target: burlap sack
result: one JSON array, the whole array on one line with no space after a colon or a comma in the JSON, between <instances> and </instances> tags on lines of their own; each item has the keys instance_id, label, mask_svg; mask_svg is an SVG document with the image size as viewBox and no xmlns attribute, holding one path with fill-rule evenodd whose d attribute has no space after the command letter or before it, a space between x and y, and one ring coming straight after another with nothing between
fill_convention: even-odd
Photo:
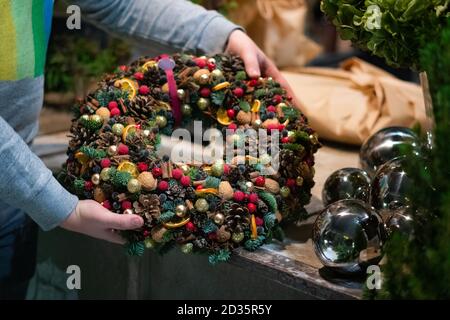
<instances>
[{"instance_id":1,"label":"burlap sack","mask_svg":"<svg viewBox=\"0 0 450 320\"><path fill-rule=\"evenodd\" d=\"M247 33L270 58L275 62L278 67L293 67L303 66L309 61L316 57L321 51L321 47L304 35L305 28L306 16L308 8L306 0L236 0L238 5L237 8L229 12L229 18L236 23L244 27Z\"/></svg>"},{"instance_id":2,"label":"burlap sack","mask_svg":"<svg viewBox=\"0 0 450 320\"><path fill-rule=\"evenodd\" d=\"M408 82L402 81L370 64L356 58L352 58L344 62L339 69L317 68L303 68L292 71L284 71L283 73L295 92L302 105L302 110L310 121L311 125L319 134L321 138L329 140L351 144L360 145L370 136L382 128L392 126L401 126L412 127L419 122L423 127L427 125L423 94L420 86Z\"/></svg>"}]
</instances>

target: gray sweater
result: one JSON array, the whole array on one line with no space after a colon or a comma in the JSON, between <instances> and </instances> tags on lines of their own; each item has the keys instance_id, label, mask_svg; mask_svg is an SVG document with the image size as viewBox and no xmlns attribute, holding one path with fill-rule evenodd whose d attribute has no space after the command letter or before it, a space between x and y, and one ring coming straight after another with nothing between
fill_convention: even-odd
<instances>
[{"instance_id":1,"label":"gray sweater","mask_svg":"<svg viewBox=\"0 0 450 320\"><path fill-rule=\"evenodd\" d=\"M43 100L43 76L29 77L21 79L3 80L0 73L0 162L2 166L0 173L0 229L6 229L27 214L46 231L59 225L74 209L78 201L77 197L66 191L55 179L39 158L30 151L29 147L38 130L38 119ZM82 18L89 20L105 30L134 39L162 52L175 50L192 52L198 54L219 52L223 51L230 33L238 27L227 20L215 11L206 11L201 7L184 0L75 0L70 3L80 5ZM44 10L52 10L51 6L44 6ZM42 17L52 15L47 11ZM19 42L21 34L16 32ZM15 63L26 63L20 59ZM24 19L30 15L23 15Z\"/></svg>"}]
</instances>

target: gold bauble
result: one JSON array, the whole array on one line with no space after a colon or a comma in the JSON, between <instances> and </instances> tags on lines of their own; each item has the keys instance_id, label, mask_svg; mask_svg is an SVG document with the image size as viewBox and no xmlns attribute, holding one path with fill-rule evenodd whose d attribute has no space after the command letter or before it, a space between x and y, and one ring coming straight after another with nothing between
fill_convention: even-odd
<instances>
[{"instance_id":1,"label":"gold bauble","mask_svg":"<svg viewBox=\"0 0 450 320\"><path fill-rule=\"evenodd\" d=\"M221 213L216 213L214 216L213 220L215 224L220 225L222 225L223 224L225 220L225 216Z\"/></svg>"},{"instance_id":2,"label":"gold bauble","mask_svg":"<svg viewBox=\"0 0 450 320\"><path fill-rule=\"evenodd\" d=\"M240 232L234 232L232 235L232 241L236 243L240 243L242 240L243 242L243 240L245 236L243 232L239 231Z\"/></svg>"},{"instance_id":3,"label":"gold bauble","mask_svg":"<svg viewBox=\"0 0 450 320\"><path fill-rule=\"evenodd\" d=\"M178 217L182 218L183 217L187 214L187 207L185 205L181 204L179 205L177 205L175 209L175 213Z\"/></svg>"},{"instance_id":4,"label":"gold bauble","mask_svg":"<svg viewBox=\"0 0 450 320\"><path fill-rule=\"evenodd\" d=\"M101 187L95 187L94 190L93 195L94 193L94 200L100 203L104 202L107 198L104 192Z\"/></svg>"},{"instance_id":5,"label":"gold bauble","mask_svg":"<svg viewBox=\"0 0 450 320\"><path fill-rule=\"evenodd\" d=\"M192 113L192 108L190 104L183 104L181 108L181 110L182 114L186 116L190 116Z\"/></svg>"},{"instance_id":6,"label":"gold bauble","mask_svg":"<svg viewBox=\"0 0 450 320\"><path fill-rule=\"evenodd\" d=\"M155 117L155 121L156 125L160 128L164 128L167 124L167 118L161 115L159 115Z\"/></svg>"},{"instance_id":7,"label":"gold bauble","mask_svg":"<svg viewBox=\"0 0 450 320\"><path fill-rule=\"evenodd\" d=\"M209 208L209 205L206 199L201 198L197 200L196 199L195 205L195 209L200 212L207 212Z\"/></svg>"},{"instance_id":8,"label":"gold bauble","mask_svg":"<svg viewBox=\"0 0 450 320\"><path fill-rule=\"evenodd\" d=\"M221 70L217 69L216 69L212 71L211 74L214 79L219 79L223 77L223 74Z\"/></svg>"},{"instance_id":9,"label":"gold bauble","mask_svg":"<svg viewBox=\"0 0 450 320\"><path fill-rule=\"evenodd\" d=\"M199 79L199 81L198 79L199 84L204 85L208 84L210 80L210 78L209 74L202 74Z\"/></svg>"},{"instance_id":10,"label":"gold bauble","mask_svg":"<svg viewBox=\"0 0 450 320\"><path fill-rule=\"evenodd\" d=\"M256 119L253 123L253 127L257 129L257 128L261 127L262 123L263 122L259 119Z\"/></svg>"},{"instance_id":11,"label":"gold bauble","mask_svg":"<svg viewBox=\"0 0 450 320\"><path fill-rule=\"evenodd\" d=\"M303 185L303 181L304 181L303 177L299 176L296 178L296 182L297 186L301 186Z\"/></svg>"},{"instance_id":12,"label":"gold bauble","mask_svg":"<svg viewBox=\"0 0 450 320\"><path fill-rule=\"evenodd\" d=\"M93 174L91 178L91 182L95 185L98 185L100 182L100 174L96 173L94 174Z\"/></svg>"},{"instance_id":13,"label":"gold bauble","mask_svg":"<svg viewBox=\"0 0 450 320\"><path fill-rule=\"evenodd\" d=\"M138 180L133 178L128 181L127 188L130 193L136 193L140 191L141 189L141 184Z\"/></svg>"},{"instance_id":14,"label":"gold bauble","mask_svg":"<svg viewBox=\"0 0 450 320\"><path fill-rule=\"evenodd\" d=\"M198 102L197 100L197 105L199 109L203 111L204 110L205 110L209 107L210 103L210 101L208 99L204 98L199 98Z\"/></svg>"},{"instance_id":15,"label":"gold bauble","mask_svg":"<svg viewBox=\"0 0 450 320\"><path fill-rule=\"evenodd\" d=\"M124 125L120 124L121 123L117 123L113 125L111 129L114 134L118 136L121 136L123 132L124 128Z\"/></svg>"},{"instance_id":16,"label":"gold bauble","mask_svg":"<svg viewBox=\"0 0 450 320\"><path fill-rule=\"evenodd\" d=\"M101 117L97 114L92 115L90 116L90 120L97 123L102 123L103 121L102 117Z\"/></svg>"},{"instance_id":17,"label":"gold bauble","mask_svg":"<svg viewBox=\"0 0 450 320\"><path fill-rule=\"evenodd\" d=\"M148 137L150 135L151 131L147 129L145 130L142 131L142 132L144 136L144 137Z\"/></svg>"},{"instance_id":18,"label":"gold bauble","mask_svg":"<svg viewBox=\"0 0 450 320\"><path fill-rule=\"evenodd\" d=\"M110 168L103 168L101 172L100 173L100 178L104 181L108 181L110 178Z\"/></svg>"}]
</instances>

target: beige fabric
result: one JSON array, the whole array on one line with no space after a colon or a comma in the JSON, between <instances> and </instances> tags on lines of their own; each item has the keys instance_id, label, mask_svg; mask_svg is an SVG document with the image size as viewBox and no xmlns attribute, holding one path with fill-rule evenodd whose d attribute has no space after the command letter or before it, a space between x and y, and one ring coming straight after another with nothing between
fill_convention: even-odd
<instances>
[{"instance_id":1,"label":"beige fabric","mask_svg":"<svg viewBox=\"0 0 450 320\"><path fill-rule=\"evenodd\" d=\"M304 35L307 10L307 0L236 0L238 5L237 8L229 13L229 18L236 23L244 27L249 35L276 64L280 67L296 67L303 66L309 61L317 56L321 51L321 47Z\"/></svg>"},{"instance_id":2,"label":"beige fabric","mask_svg":"<svg viewBox=\"0 0 450 320\"><path fill-rule=\"evenodd\" d=\"M370 64L356 58L352 58L344 62L340 69L316 68L303 68L292 71L282 71L302 105L302 110L308 118L313 128L319 133L320 137L329 140L358 145L362 144L369 136L382 128L392 126L402 126L411 127L418 123L425 127L426 117L422 90L420 86L408 82L402 81Z\"/></svg>"}]
</instances>

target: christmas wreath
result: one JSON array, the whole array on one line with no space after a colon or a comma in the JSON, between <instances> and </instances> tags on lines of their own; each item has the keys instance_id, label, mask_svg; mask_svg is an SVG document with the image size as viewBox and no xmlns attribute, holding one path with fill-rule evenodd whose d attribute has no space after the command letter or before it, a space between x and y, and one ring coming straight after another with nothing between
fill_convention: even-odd
<instances>
[{"instance_id":1,"label":"christmas wreath","mask_svg":"<svg viewBox=\"0 0 450 320\"><path fill-rule=\"evenodd\" d=\"M227 55L217 55L211 58L177 54L152 58L142 58L127 66L120 66L115 73L104 77L97 89L75 106L75 117L71 129L68 157L63 170L62 180L68 189L83 199L94 199L108 209L118 214L137 214L144 218L145 224L141 229L123 232L129 254L141 255L146 247L164 252L178 243L184 253L203 252L209 254L210 263L226 261L233 249L242 246L251 251L272 239L282 237L280 222L297 220L307 215L304 207L310 199L314 173L314 154L320 146L316 135L301 112L296 109L280 84L270 78L249 79L240 58ZM169 155L159 155L162 136L168 136L177 128L185 128L195 120L201 120L204 127L231 133L231 142L236 148L230 162L218 159L211 163L174 162ZM250 128L266 134L266 140L271 143L265 153L260 150L252 157ZM274 157L278 158L279 170L265 172ZM235 154L245 150L245 157Z\"/></svg>"}]
</instances>

